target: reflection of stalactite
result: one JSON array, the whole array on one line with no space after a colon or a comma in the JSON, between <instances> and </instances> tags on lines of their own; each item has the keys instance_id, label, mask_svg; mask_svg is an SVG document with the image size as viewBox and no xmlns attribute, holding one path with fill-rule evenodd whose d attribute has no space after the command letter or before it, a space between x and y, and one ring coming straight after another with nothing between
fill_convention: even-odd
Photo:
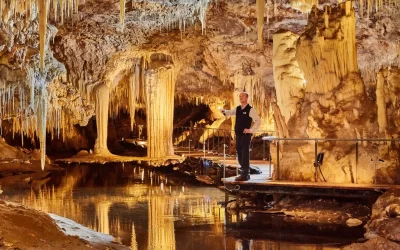
<instances>
[{"instance_id":1,"label":"reflection of stalactite","mask_svg":"<svg viewBox=\"0 0 400 250\"><path fill-rule=\"evenodd\" d=\"M172 216L173 214L173 202L170 203L170 200L162 196L153 195L149 198L148 203L148 208L149 210L148 214L149 230L148 249L157 250L175 250L175 242L174 221Z\"/></svg>"},{"instance_id":2,"label":"reflection of stalactite","mask_svg":"<svg viewBox=\"0 0 400 250\"><path fill-rule=\"evenodd\" d=\"M136 233L134 225L134 223L132 223L132 229L131 244L131 250L138 250L138 246L136 238Z\"/></svg>"},{"instance_id":3,"label":"reflection of stalactite","mask_svg":"<svg viewBox=\"0 0 400 250\"><path fill-rule=\"evenodd\" d=\"M109 227L110 229L109 222L109 210L112 203L108 201L102 201L96 204L96 215L98 223L97 226L97 231L100 232L107 234L109 234Z\"/></svg>"}]
</instances>

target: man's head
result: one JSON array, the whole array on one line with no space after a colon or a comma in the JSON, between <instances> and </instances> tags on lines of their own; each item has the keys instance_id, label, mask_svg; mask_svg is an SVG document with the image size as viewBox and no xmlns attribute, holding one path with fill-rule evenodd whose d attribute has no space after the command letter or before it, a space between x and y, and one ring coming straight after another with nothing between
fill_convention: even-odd
<instances>
[{"instance_id":1,"label":"man's head","mask_svg":"<svg viewBox=\"0 0 400 250\"><path fill-rule=\"evenodd\" d=\"M248 97L249 97L248 93L244 92L241 92L239 95L240 103L243 105L248 103Z\"/></svg>"}]
</instances>

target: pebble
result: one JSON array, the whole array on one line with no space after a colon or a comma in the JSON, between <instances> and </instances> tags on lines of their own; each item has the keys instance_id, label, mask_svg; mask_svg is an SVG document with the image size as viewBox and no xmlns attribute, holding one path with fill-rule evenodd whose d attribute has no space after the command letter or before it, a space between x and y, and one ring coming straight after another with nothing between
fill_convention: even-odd
<instances>
[{"instance_id":1,"label":"pebble","mask_svg":"<svg viewBox=\"0 0 400 250\"><path fill-rule=\"evenodd\" d=\"M351 227L355 227L360 225L364 223L360 220L355 218L349 218L346 222L347 226Z\"/></svg>"}]
</instances>

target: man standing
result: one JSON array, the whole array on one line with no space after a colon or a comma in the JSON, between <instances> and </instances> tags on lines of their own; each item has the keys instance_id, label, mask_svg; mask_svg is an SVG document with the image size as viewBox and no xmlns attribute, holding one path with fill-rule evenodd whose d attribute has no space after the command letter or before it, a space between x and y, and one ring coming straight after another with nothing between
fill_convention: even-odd
<instances>
[{"instance_id":1,"label":"man standing","mask_svg":"<svg viewBox=\"0 0 400 250\"><path fill-rule=\"evenodd\" d=\"M234 109L230 110L222 110L223 114L229 117L232 116L236 116L235 132L236 136L236 147L239 164L241 165L242 170L241 175L235 178L236 181L246 181L250 179L250 174L249 170L250 166L250 157L249 159L250 144L253 133L257 131L261 123L261 120L254 108L251 107L248 103L248 93L242 92L239 96L241 105Z\"/></svg>"}]
</instances>

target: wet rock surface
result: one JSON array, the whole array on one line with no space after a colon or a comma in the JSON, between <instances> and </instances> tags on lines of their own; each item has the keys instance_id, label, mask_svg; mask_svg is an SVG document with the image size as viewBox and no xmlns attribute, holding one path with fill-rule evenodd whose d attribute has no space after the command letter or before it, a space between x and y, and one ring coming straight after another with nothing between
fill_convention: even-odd
<instances>
[{"instance_id":1,"label":"wet rock surface","mask_svg":"<svg viewBox=\"0 0 400 250\"><path fill-rule=\"evenodd\" d=\"M79 238L67 236L62 232L59 229L51 218L46 214L33 210L28 209L22 206L5 202L0 199L0 249L29 249L33 248L42 249L71 249L72 246L75 249L90 249L90 246Z\"/></svg>"},{"instance_id":2,"label":"wet rock surface","mask_svg":"<svg viewBox=\"0 0 400 250\"><path fill-rule=\"evenodd\" d=\"M397 243L389 241L386 239L381 237L377 237L364 243L355 243L348 246L342 248L342 250L396 250L400 249L400 247Z\"/></svg>"},{"instance_id":3,"label":"wet rock surface","mask_svg":"<svg viewBox=\"0 0 400 250\"><path fill-rule=\"evenodd\" d=\"M367 239L372 239L376 237L381 237L391 241L400 242L400 190L390 190L378 198L372 209L372 214L370 222L366 225L367 231L365 235Z\"/></svg>"}]
</instances>

